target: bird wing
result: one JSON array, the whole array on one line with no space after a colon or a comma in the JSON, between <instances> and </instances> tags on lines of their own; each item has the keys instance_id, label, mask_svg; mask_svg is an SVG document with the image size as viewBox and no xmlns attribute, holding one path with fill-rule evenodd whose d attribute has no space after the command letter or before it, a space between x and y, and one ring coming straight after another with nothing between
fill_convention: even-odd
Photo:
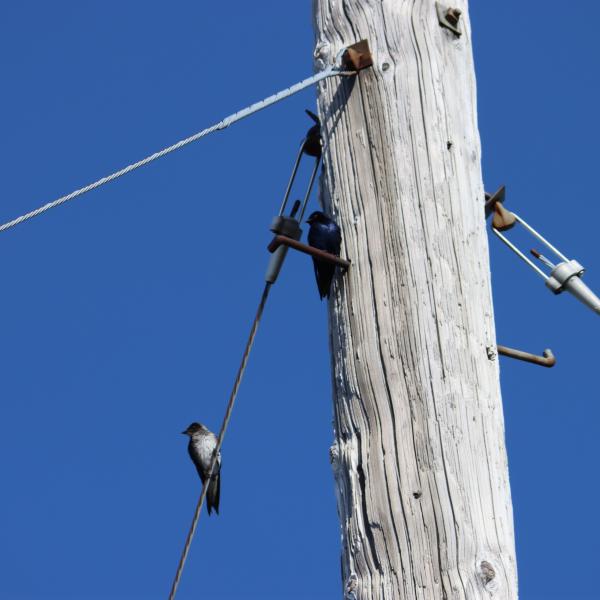
<instances>
[{"instance_id":1,"label":"bird wing","mask_svg":"<svg viewBox=\"0 0 600 600\"><path fill-rule=\"evenodd\" d=\"M314 224L309 230L307 239L310 246L312 246L333 254L339 256L341 245L341 229L334 223L327 225Z\"/></svg>"},{"instance_id":2,"label":"bird wing","mask_svg":"<svg viewBox=\"0 0 600 600\"><path fill-rule=\"evenodd\" d=\"M327 235L325 237L325 246L324 250L334 255L339 256L341 248L341 230L335 224L331 224L327 231Z\"/></svg>"},{"instance_id":3,"label":"bird wing","mask_svg":"<svg viewBox=\"0 0 600 600\"><path fill-rule=\"evenodd\" d=\"M341 248L341 230L335 224L333 227L321 226L315 226L310 229L308 235L308 241L310 245L335 255L339 256ZM335 272L335 265L324 260L313 257L313 264L320 298L329 297L330 288Z\"/></svg>"},{"instance_id":4,"label":"bird wing","mask_svg":"<svg viewBox=\"0 0 600 600\"><path fill-rule=\"evenodd\" d=\"M220 472L221 462L221 452L219 451L215 465L213 475ZM211 433L212 439L214 443L213 448L216 448L218 441L218 439L216 435Z\"/></svg>"},{"instance_id":5,"label":"bird wing","mask_svg":"<svg viewBox=\"0 0 600 600\"><path fill-rule=\"evenodd\" d=\"M331 237L331 248L329 251L339 257L341 250L341 245L342 241L341 230L336 224L335 229Z\"/></svg>"},{"instance_id":6,"label":"bird wing","mask_svg":"<svg viewBox=\"0 0 600 600\"><path fill-rule=\"evenodd\" d=\"M208 483L207 498L207 508L210 515L213 508L218 515L219 511L220 493L220 481L221 459L221 454L219 451L217 458L211 479L212 480ZM214 445L216 448L217 441L217 437L213 434Z\"/></svg>"},{"instance_id":7,"label":"bird wing","mask_svg":"<svg viewBox=\"0 0 600 600\"><path fill-rule=\"evenodd\" d=\"M188 444L188 453L197 471L203 485L205 482L205 476L201 465L194 447L192 440Z\"/></svg>"},{"instance_id":8,"label":"bird wing","mask_svg":"<svg viewBox=\"0 0 600 600\"><path fill-rule=\"evenodd\" d=\"M207 491L207 508L210 515L213 507L217 514L219 513L220 491L220 472L219 472L215 475L214 473Z\"/></svg>"}]
</instances>

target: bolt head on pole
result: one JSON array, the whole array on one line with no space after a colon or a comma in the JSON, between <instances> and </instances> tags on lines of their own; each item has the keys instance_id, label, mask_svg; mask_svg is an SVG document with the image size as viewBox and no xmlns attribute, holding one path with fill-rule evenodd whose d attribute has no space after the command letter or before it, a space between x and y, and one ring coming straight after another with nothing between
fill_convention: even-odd
<instances>
[{"instance_id":1,"label":"bolt head on pole","mask_svg":"<svg viewBox=\"0 0 600 600\"><path fill-rule=\"evenodd\" d=\"M352 45L347 47L342 57L342 65L347 69L351 71L358 71L372 66L373 62L368 40L362 40Z\"/></svg>"},{"instance_id":2,"label":"bolt head on pole","mask_svg":"<svg viewBox=\"0 0 600 600\"><path fill-rule=\"evenodd\" d=\"M462 13L460 10L455 8L446 6L436 1L436 8L438 19L440 26L450 30L454 33L456 37L461 37L462 32L459 26L459 20Z\"/></svg>"}]
</instances>

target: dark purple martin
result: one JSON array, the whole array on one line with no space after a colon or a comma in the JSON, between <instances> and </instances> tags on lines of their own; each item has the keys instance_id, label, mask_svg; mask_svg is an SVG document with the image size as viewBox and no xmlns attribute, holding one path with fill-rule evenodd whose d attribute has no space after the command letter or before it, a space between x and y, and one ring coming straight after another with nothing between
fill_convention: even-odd
<instances>
[{"instance_id":1,"label":"dark purple martin","mask_svg":"<svg viewBox=\"0 0 600 600\"><path fill-rule=\"evenodd\" d=\"M217 437L202 424L194 422L182 433L189 436L188 451L191 458L197 470L203 485L206 485L213 454L217 444ZM219 452L206 495L208 513L211 514L213 507L217 514L219 513L221 453Z\"/></svg>"},{"instance_id":2,"label":"dark purple martin","mask_svg":"<svg viewBox=\"0 0 600 600\"><path fill-rule=\"evenodd\" d=\"M323 250L339 257L341 248L341 231L338 225L329 217L322 212L316 211L311 214L307 220L310 225L310 229L308 233L308 242L310 246ZM335 271L336 265L318 258L313 257L314 269L320 298L329 297L331 285Z\"/></svg>"}]
</instances>

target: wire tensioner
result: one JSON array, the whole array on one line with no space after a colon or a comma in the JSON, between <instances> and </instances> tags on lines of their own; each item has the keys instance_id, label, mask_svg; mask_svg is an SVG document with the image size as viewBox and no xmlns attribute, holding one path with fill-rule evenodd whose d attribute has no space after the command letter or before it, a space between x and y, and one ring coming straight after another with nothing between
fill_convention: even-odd
<instances>
[{"instance_id":1,"label":"wire tensioner","mask_svg":"<svg viewBox=\"0 0 600 600\"><path fill-rule=\"evenodd\" d=\"M502 186L494 195L486 195L486 216L493 213L492 224L491 228L494 234L530 267L545 280L546 286L555 294L561 294L564 290L568 292L596 313L600 315L600 299L581 279L585 269L578 261L568 258L517 214L509 211L502 206L506 189ZM512 243L501 232L511 229L516 223L520 223L524 228L561 260L556 264L538 251L534 249L530 251L534 257L550 270L549 274L545 272Z\"/></svg>"}]
</instances>

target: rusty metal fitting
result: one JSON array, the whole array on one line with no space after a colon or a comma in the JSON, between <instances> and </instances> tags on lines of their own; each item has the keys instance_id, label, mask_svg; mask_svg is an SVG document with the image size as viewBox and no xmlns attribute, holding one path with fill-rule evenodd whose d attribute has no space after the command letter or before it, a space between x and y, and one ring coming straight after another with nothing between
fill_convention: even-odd
<instances>
[{"instance_id":1,"label":"rusty metal fitting","mask_svg":"<svg viewBox=\"0 0 600 600\"><path fill-rule=\"evenodd\" d=\"M485 193L485 216L486 218L493 214L492 226L500 231L504 231L513 227L516 222L516 217L501 205L505 201L506 189L503 184L494 194Z\"/></svg>"},{"instance_id":2,"label":"rusty metal fitting","mask_svg":"<svg viewBox=\"0 0 600 600\"><path fill-rule=\"evenodd\" d=\"M495 193L491 194L484 191L485 201L485 216L486 218L490 216L496 203L503 203L505 199L506 191L506 185L501 185Z\"/></svg>"},{"instance_id":3,"label":"rusty metal fitting","mask_svg":"<svg viewBox=\"0 0 600 600\"><path fill-rule=\"evenodd\" d=\"M448 29L454 33L458 38L463 34L459 27L460 18L462 11L456 8L448 7L436 2L436 9L439 25Z\"/></svg>"},{"instance_id":4,"label":"rusty metal fitting","mask_svg":"<svg viewBox=\"0 0 600 600\"><path fill-rule=\"evenodd\" d=\"M494 215L492 219L492 226L499 231L505 231L511 229L515 224L517 220L513 213L504 208L502 204L498 202L494 205L493 209Z\"/></svg>"},{"instance_id":5,"label":"rusty metal fitting","mask_svg":"<svg viewBox=\"0 0 600 600\"><path fill-rule=\"evenodd\" d=\"M294 239L281 235L276 235L268 246L268 250L272 253L276 251L280 246L284 246L292 248L298 251L326 261L341 267L344 272L351 266L351 261L339 257L335 255L302 243Z\"/></svg>"},{"instance_id":6,"label":"rusty metal fitting","mask_svg":"<svg viewBox=\"0 0 600 600\"><path fill-rule=\"evenodd\" d=\"M500 345L497 345L498 354L519 360L545 367L550 368L556 364L556 360L551 350L549 349L545 349L542 356L537 355L511 348Z\"/></svg>"},{"instance_id":7,"label":"rusty metal fitting","mask_svg":"<svg viewBox=\"0 0 600 600\"><path fill-rule=\"evenodd\" d=\"M356 72L372 66L373 62L371 53L368 42L367 40L363 40L347 47L342 56L341 62L343 67L349 71L354 71Z\"/></svg>"},{"instance_id":8,"label":"rusty metal fitting","mask_svg":"<svg viewBox=\"0 0 600 600\"><path fill-rule=\"evenodd\" d=\"M457 27L462 12L460 9L452 8L448 8L446 11L445 16L448 22L450 22L453 26Z\"/></svg>"}]
</instances>

